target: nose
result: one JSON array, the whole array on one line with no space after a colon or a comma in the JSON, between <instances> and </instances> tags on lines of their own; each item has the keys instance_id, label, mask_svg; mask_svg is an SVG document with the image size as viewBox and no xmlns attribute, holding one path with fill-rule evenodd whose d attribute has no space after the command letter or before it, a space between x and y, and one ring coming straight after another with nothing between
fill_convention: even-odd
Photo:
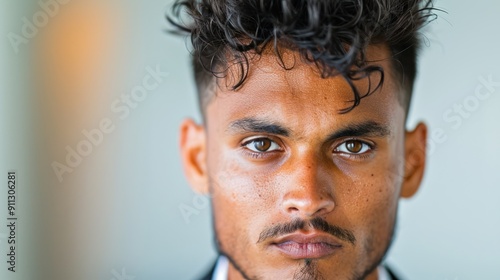
<instances>
[{"instance_id":1,"label":"nose","mask_svg":"<svg viewBox=\"0 0 500 280\"><path fill-rule=\"evenodd\" d=\"M288 173L284 192L282 200L282 210L288 215L299 216L303 218L310 218L316 216L321 216L329 213L334 210L335 204L333 193L334 181L330 171L326 163L322 163L320 159L312 155L308 155L296 159L288 164Z\"/></svg>"}]
</instances>

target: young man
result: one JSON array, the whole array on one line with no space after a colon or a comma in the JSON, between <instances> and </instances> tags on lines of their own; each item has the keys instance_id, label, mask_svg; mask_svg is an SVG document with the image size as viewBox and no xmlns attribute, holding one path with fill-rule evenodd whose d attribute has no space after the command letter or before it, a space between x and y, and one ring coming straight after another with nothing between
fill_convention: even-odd
<instances>
[{"instance_id":1,"label":"young man","mask_svg":"<svg viewBox=\"0 0 500 280\"><path fill-rule=\"evenodd\" d=\"M430 1L408 0L319 0L305 1L283 0L184 0L174 4L175 17L168 20L191 35L193 63L203 123L186 120L181 124L181 147L184 169L191 186L197 191L211 196L216 245L220 256L213 270L203 279L391 279L395 276L380 264L392 241L399 198L412 196L417 190L423 176L425 163L426 127L422 122L409 132L404 128L416 72L416 58L420 40L418 32L433 14ZM186 23L179 18L186 20L182 11L187 11L190 20Z\"/></svg>"}]
</instances>

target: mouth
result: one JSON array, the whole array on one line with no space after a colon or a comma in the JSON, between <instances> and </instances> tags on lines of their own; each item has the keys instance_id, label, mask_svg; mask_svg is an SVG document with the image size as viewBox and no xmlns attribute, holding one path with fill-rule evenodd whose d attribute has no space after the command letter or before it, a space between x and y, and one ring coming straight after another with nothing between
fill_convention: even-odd
<instances>
[{"instance_id":1,"label":"mouth","mask_svg":"<svg viewBox=\"0 0 500 280\"><path fill-rule=\"evenodd\" d=\"M282 254L292 259L319 259L333 254L341 249L342 245L331 236L319 233L311 233L307 234L299 233L287 235L270 244L272 245L270 246L276 249Z\"/></svg>"}]
</instances>

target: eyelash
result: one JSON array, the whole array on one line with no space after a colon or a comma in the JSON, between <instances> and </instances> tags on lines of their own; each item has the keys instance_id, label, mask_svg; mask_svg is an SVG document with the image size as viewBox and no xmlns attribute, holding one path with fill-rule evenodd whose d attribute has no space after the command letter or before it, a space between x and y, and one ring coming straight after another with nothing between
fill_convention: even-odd
<instances>
[{"instance_id":1,"label":"eyelash","mask_svg":"<svg viewBox=\"0 0 500 280\"><path fill-rule=\"evenodd\" d=\"M338 145L337 144L333 150L333 153L338 154L342 155L341 156L356 160L361 160L369 158L372 154L372 152L376 149L376 145L372 143L356 138L348 138L346 139L342 139L342 140ZM357 141L363 144L368 146L369 150L365 152L360 154L350 153L341 152L335 151L342 145L349 141Z\"/></svg>"},{"instance_id":2,"label":"eyelash","mask_svg":"<svg viewBox=\"0 0 500 280\"><path fill-rule=\"evenodd\" d=\"M255 159L260 159L266 157L272 156L273 155L277 152L283 151L283 149L271 151L269 152L255 152L245 147L250 143L255 142L259 140L266 139L271 141L275 143L279 146L281 147L281 145L276 141L271 138L267 137L256 137L258 138L253 138L243 142L241 145L242 148L245 153Z\"/></svg>"},{"instance_id":3,"label":"eyelash","mask_svg":"<svg viewBox=\"0 0 500 280\"><path fill-rule=\"evenodd\" d=\"M343 140L338 144L337 144L333 150L333 154L340 154L341 156L356 160L361 160L366 159L370 157L372 152L376 149L376 145L360 139L356 138L341 139ZM281 147L279 143L271 138L267 137L256 137L258 138L253 138L242 143L241 146L246 154L255 159L260 159L266 157L272 156L277 152L283 151L283 149L266 152L255 152L245 147L251 143L259 140L266 139L271 141L275 143ZM369 147L369 151L359 154L340 152L336 151L340 145L344 144L349 141L358 141L364 145L366 145Z\"/></svg>"}]
</instances>

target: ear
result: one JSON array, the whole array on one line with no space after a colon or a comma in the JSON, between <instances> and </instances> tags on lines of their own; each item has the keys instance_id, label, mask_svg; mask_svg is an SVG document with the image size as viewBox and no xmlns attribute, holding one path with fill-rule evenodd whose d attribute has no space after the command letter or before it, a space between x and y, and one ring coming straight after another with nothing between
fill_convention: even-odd
<instances>
[{"instance_id":1,"label":"ear","mask_svg":"<svg viewBox=\"0 0 500 280\"><path fill-rule=\"evenodd\" d=\"M427 126L420 122L413 131L407 131L405 139L405 174L401 192L401 197L408 198L414 195L417 191L421 183L424 174L426 159Z\"/></svg>"},{"instance_id":2,"label":"ear","mask_svg":"<svg viewBox=\"0 0 500 280\"><path fill-rule=\"evenodd\" d=\"M181 157L182 159L184 172L193 190L204 195L208 193L208 176L206 166L206 141L205 130L203 126L196 124L192 119L185 119L180 126L180 143Z\"/></svg>"}]
</instances>

